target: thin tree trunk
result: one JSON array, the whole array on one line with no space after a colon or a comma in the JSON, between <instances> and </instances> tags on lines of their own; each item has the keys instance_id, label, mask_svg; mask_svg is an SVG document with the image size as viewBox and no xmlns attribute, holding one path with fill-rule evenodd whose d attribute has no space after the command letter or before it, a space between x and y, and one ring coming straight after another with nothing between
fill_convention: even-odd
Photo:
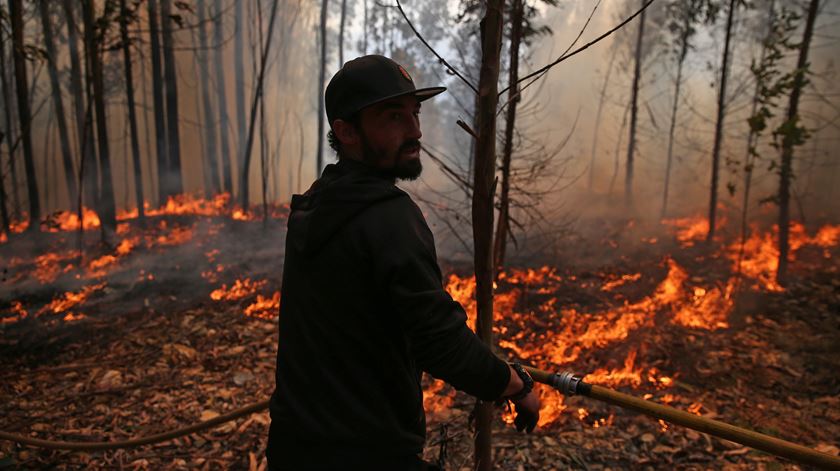
<instances>
[{"instance_id":1,"label":"thin tree trunk","mask_svg":"<svg viewBox=\"0 0 840 471\"><path fill-rule=\"evenodd\" d=\"M71 201L75 200L77 190L73 158L70 146L61 90L61 86L56 63L57 56L55 47L51 22L49 16L49 2L45 0L39 0L39 7L45 46L47 54L47 64L51 85L52 97L56 115L62 154L62 159L65 176L65 182L69 197Z\"/></svg>"},{"instance_id":2,"label":"thin tree trunk","mask_svg":"<svg viewBox=\"0 0 840 471\"><path fill-rule=\"evenodd\" d=\"M168 170L169 182L167 196L181 194L183 190L180 154L179 116L177 81L177 66L174 56L174 45L172 29L171 8L171 0L161 0L161 17L164 72L168 152L168 158L169 166Z\"/></svg>"},{"instance_id":3,"label":"thin tree trunk","mask_svg":"<svg viewBox=\"0 0 840 471\"><path fill-rule=\"evenodd\" d=\"M789 105L785 123L781 126L787 131L783 134L780 173L779 196L779 236L778 240L779 258L776 279L779 284L784 285L787 280L787 270L789 249L790 201L791 181L793 177L792 168L794 146L801 144L798 127L800 117L798 113L799 101L806 82L807 62L810 44L812 39L815 21L819 6L819 0L811 0L809 5L806 23L796 68L794 72L794 81L790 97Z\"/></svg>"},{"instance_id":4,"label":"thin tree trunk","mask_svg":"<svg viewBox=\"0 0 840 471\"><path fill-rule=\"evenodd\" d=\"M87 61L90 65L90 79L93 89L93 101L96 118L99 164L101 175L100 195L98 208L101 224L103 240L109 242L116 229L116 213L110 162L110 158L104 92L103 74L98 42L96 37L94 9L94 0L84 0L83 4Z\"/></svg>"},{"instance_id":5,"label":"thin tree trunk","mask_svg":"<svg viewBox=\"0 0 840 471\"><path fill-rule=\"evenodd\" d=\"M268 219L267 190L267 141L266 137L267 131L265 119L265 100L261 99L259 103L260 137L260 162L261 190L263 214L263 227L267 227ZM258 39L260 50L260 57L264 57L264 52L265 46L263 40L262 26L263 20L261 2L256 3L257 10L258 26Z\"/></svg>"},{"instance_id":6,"label":"thin tree trunk","mask_svg":"<svg viewBox=\"0 0 840 471\"><path fill-rule=\"evenodd\" d=\"M13 127L14 121L12 117L12 112L13 108L9 83L6 67L6 57L5 36L4 31L0 28L0 80L2 80L2 89L4 108L4 114L6 138L5 140L8 150L11 178L11 189L12 217L16 220L20 220L20 198L18 193L17 176L15 157L15 147L13 144L13 138L14 134ZM0 173L0 178L2 178L2 173Z\"/></svg>"},{"instance_id":7,"label":"thin tree trunk","mask_svg":"<svg viewBox=\"0 0 840 471\"><path fill-rule=\"evenodd\" d=\"M144 199L142 175L135 104L131 53L128 32L128 18L129 12L127 7L126 0L120 0L120 30L123 49L125 73L126 91L131 144L132 157L134 174L135 196L138 212L138 218L141 223L145 220L144 207Z\"/></svg>"},{"instance_id":8,"label":"thin tree trunk","mask_svg":"<svg viewBox=\"0 0 840 471\"><path fill-rule=\"evenodd\" d=\"M496 134L496 110L498 103L498 80L500 64L500 47L502 38L503 0L488 0L485 15L481 23L482 60L480 72L476 131L478 135L475 150L475 172L472 208L475 274L476 278L477 334L493 351L495 346L492 329L493 317L493 238L495 154ZM480 401L476 405L475 470L488 471L492 469L492 431L493 403Z\"/></svg>"},{"instance_id":9,"label":"thin tree trunk","mask_svg":"<svg viewBox=\"0 0 840 471\"><path fill-rule=\"evenodd\" d=\"M501 171L501 188L499 202L499 218L496 228L494 251L494 257L495 276L497 276L504 264L506 249L507 235L510 228L509 220L510 200L509 202L511 164L517 107L520 99L518 80L518 68L519 52L522 33L523 11L523 0L513 0L511 11L511 35L509 53L508 104L504 135Z\"/></svg>"},{"instance_id":10,"label":"thin tree trunk","mask_svg":"<svg viewBox=\"0 0 840 471\"><path fill-rule=\"evenodd\" d=\"M240 202L242 209L247 209L249 202L249 193L248 176L250 164L257 107L260 101L263 97L263 90L264 76L267 64L267 57L270 50L276 16L276 12L279 1L274 0L271 11L267 36L264 48L261 55L260 64L260 68L250 112L250 116L248 128L248 137L246 142L244 166L240 182L241 186L240 191L241 198Z\"/></svg>"},{"instance_id":11,"label":"thin tree trunk","mask_svg":"<svg viewBox=\"0 0 840 471\"><path fill-rule=\"evenodd\" d=\"M345 20L346 20L346 6L347 0L342 0L341 7L341 12L339 34L338 42L339 52L339 58L338 67L340 68L343 66L344 62L343 48L344 42Z\"/></svg>"},{"instance_id":12,"label":"thin tree trunk","mask_svg":"<svg viewBox=\"0 0 840 471\"><path fill-rule=\"evenodd\" d=\"M633 193L634 159L635 155L638 106L638 94L641 71L642 52L645 20L645 12L643 8L640 18L639 26L636 44L634 74L632 89L631 107L630 126L626 168L625 187L625 205L632 205Z\"/></svg>"},{"instance_id":13,"label":"thin tree trunk","mask_svg":"<svg viewBox=\"0 0 840 471\"><path fill-rule=\"evenodd\" d=\"M368 25L368 0L364 0L363 3L363 51L363 55L367 54Z\"/></svg>"},{"instance_id":14,"label":"thin tree trunk","mask_svg":"<svg viewBox=\"0 0 840 471\"><path fill-rule=\"evenodd\" d=\"M216 53L215 62L216 86L216 91L219 113L220 142L221 146L219 155L222 162L223 184L224 191L231 195L233 194L233 178L231 172L231 165L233 158L230 153L229 136L229 121L227 109L227 103L225 79L223 46L224 42L223 20L222 11L223 11L222 0L216 0L215 5L215 15L217 15L214 33L214 40Z\"/></svg>"},{"instance_id":15,"label":"thin tree trunk","mask_svg":"<svg viewBox=\"0 0 840 471\"><path fill-rule=\"evenodd\" d=\"M24 55L22 0L10 0L10 15L12 27L12 42L18 109L21 129L21 138L23 142L24 162L29 202L29 223L28 231L39 232L40 220L40 204L31 137L31 116L29 107L26 62Z\"/></svg>"},{"instance_id":16,"label":"thin tree trunk","mask_svg":"<svg viewBox=\"0 0 840 471\"><path fill-rule=\"evenodd\" d=\"M668 144L665 175L662 204L660 216L664 218L667 212L670 179L673 156L674 135L676 124L681 85L682 83L682 75L684 62L689 48L689 41L687 35L682 37L681 49L678 57L677 72L670 124L669 129ZM687 19L685 25L687 31L690 25Z\"/></svg>"},{"instance_id":17,"label":"thin tree trunk","mask_svg":"<svg viewBox=\"0 0 840 471\"><path fill-rule=\"evenodd\" d=\"M164 102L164 92L163 69L160 52L161 51L157 0L148 0L148 15L151 53L153 100L155 123L155 133L158 173L158 205L164 205L170 192L168 182L169 162L167 146L167 136L166 113Z\"/></svg>"},{"instance_id":18,"label":"thin tree trunk","mask_svg":"<svg viewBox=\"0 0 840 471\"><path fill-rule=\"evenodd\" d=\"M320 39L320 57L319 78L317 91L318 115L318 121L316 161L316 179L320 174L323 162L323 140L325 129L324 102L323 97L325 81L326 55L327 55L326 40L327 27L326 29L328 6L328 0L322 0L320 15L320 25L319 29Z\"/></svg>"},{"instance_id":19,"label":"thin tree trunk","mask_svg":"<svg viewBox=\"0 0 840 471\"><path fill-rule=\"evenodd\" d=\"M247 124L245 111L244 44L244 18L243 1L235 1L234 17L235 21L234 50L235 108L237 124L237 167L240 173L240 179L245 170L245 161L247 158L245 155ZM240 187L240 194L243 190Z\"/></svg>"},{"instance_id":20,"label":"thin tree trunk","mask_svg":"<svg viewBox=\"0 0 840 471\"><path fill-rule=\"evenodd\" d=\"M206 135L205 140L206 143L205 147L210 173L211 186L208 190L212 193L218 193L220 189L220 184L218 170L217 141L216 132L216 121L215 112L212 106L210 85L209 82L209 63L207 35L205 25L205 0L198 0L197 8L198 14L199 55L202 97L204 112L204 118Z\"/></svg>"},{"instance_id":21,"label":"thin tree trunk","mask_svg":"<svg viewBox=\"0 0 840 471\"><path fill-rule=\"evenodd\" d=\"M707 234L707 241L711 242L714 236L716 227L717 191L719 176L719 167L720 153L723 136L723 125L725 116L726 96L726 89L728 74L732 24L736 7L736 0L730 0L728 13L722 66L721 77L721 83L718 100L718 107L712 158L712 168L710 188L709 223L709 230Z\"/></svg>"},{"instance_id":22,"label":"thin tree trunk","mask_svg":"<svg viewBox=\"0 0 840 471\"><path fill-rule=\"evenodd\" d=\"M593 134L588 180L588 190L592 193L594 185L595 159L596 157L597 144L599 140L599 132L603 107L605 100L607 88L613 67L618 48L614 47L612 52L602 88L600 93L598 107L596 113Z\"/></svg>"}]
</instances>

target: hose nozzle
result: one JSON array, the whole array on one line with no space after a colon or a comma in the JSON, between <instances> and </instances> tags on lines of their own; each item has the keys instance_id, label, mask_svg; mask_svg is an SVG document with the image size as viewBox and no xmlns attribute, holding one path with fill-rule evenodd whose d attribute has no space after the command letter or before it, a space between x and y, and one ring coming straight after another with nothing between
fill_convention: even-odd
<instances>
[{"instance_id":1,"label":"hose nozzle","mask_svg":"<svg viewBox=\"0 0 840 471\"><path fill-rule=\"evenodd\" d=\"M575 375L569 372L560 372L552 375L551 382L551 386L567 396L572 396L578 393L578 386L581 381L581 377Z\"/></svg>"}]
</instances>

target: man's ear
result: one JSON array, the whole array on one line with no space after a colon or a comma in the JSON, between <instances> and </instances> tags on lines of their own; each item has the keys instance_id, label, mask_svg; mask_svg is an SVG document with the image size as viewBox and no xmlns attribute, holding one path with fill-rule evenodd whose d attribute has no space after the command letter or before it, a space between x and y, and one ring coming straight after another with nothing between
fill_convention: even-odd
<instances>
[{"instance_id":1,"label":"man's ear","mask_svg":"<svg viewBox=\"0 0 840 471\"><path fill-rule=\"evenodd\" d=\"M359 141L360 137L356 128L352 123L341 119L336 119L332 124L332 128L337 138L341 143L343 145L356 145Z\"/></svg>"}]
</instances>

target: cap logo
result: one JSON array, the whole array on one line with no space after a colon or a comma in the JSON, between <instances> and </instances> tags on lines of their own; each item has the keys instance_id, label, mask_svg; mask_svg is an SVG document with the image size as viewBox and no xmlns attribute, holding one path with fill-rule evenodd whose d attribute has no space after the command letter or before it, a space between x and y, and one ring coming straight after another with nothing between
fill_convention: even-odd
<instances>
[{"instance_id":1,"label":"cap logo","mask_svg":"<svg viewBox=\"0 0 840 471\"><path fill-rule=\"evenodd\" d=\"M405 79L412 83L413 83L412 79L408 73L402 66L398 65L398 69Z\"/></svg>"}]
</instances>

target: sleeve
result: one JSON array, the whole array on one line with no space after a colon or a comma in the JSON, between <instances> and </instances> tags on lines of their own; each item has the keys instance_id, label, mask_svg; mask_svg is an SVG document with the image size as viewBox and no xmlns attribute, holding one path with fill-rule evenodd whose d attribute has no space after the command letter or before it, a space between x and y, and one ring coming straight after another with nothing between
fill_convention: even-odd
<instances>
[{"instance_id":1,"label":"sleeve","mask_svg":"<svg viewBox=\"0 0 840 471\"><path fill-rule=\"evenodd\" d=\"M384 203L377 213L374 239L377 244L372 248L376 281L388 294L390 302L407 336L414 359L424 371L451 384L456 388L484 400L496 400L502 395L510 379L510 370L506 363L494 355L491 351L466 325L466 314L460 304L452 299L443 287L441 273L437 262L433 236L419 208L407 197L401 197Z\"/></svg>"}]
</instances>

